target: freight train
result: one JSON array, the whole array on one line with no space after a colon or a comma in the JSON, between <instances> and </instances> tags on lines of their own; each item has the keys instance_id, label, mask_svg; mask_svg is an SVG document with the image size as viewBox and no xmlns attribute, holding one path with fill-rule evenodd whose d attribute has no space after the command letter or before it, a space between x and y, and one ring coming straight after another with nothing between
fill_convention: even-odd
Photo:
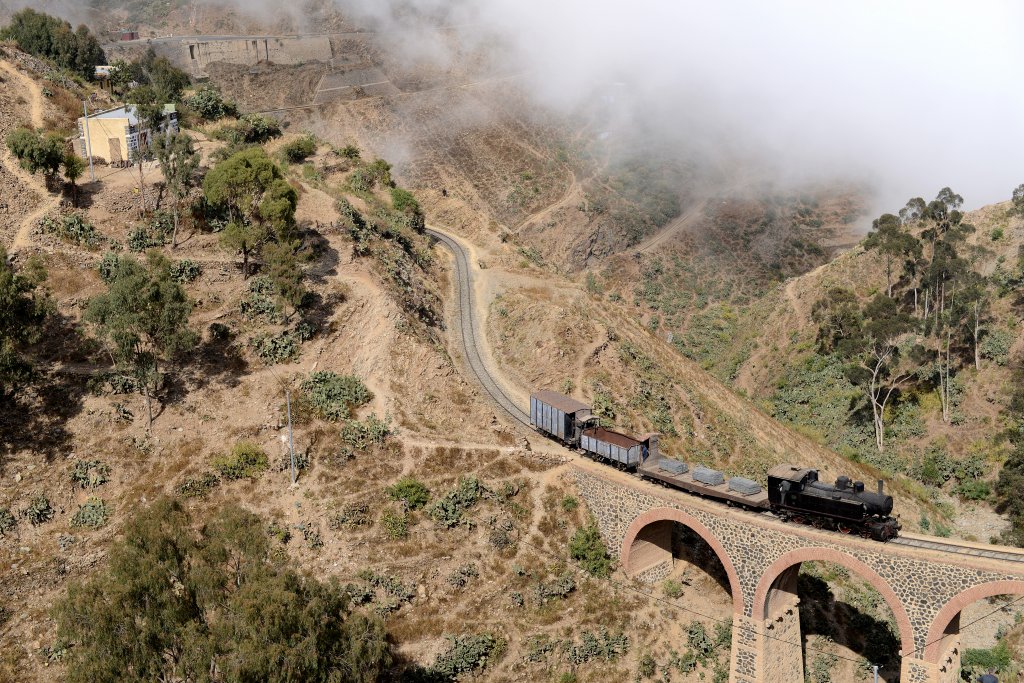
<instances>
[{"instance_id":1,"label":"freight train","mask_svg":"<svg viewBox=\"0 0 1024 683\"><path fill-rule=\"evenodd\" d=\"M840 476L833 485L818 480L818 470L786 464L777 465L768 471L766 492L757 482L739 477L726 478L722 472L699 466L691 468L684 462L662 456L659 451L659 434L651 433L635 437L602 427L589 405L553 391L536 391L530 397L530 418L532 426L540 432L593 458L635 473L641 478L707 498L759 512L771 512L785 521L808 524L845 533L854 533L883 542L895 538L900 531L900 523L892 516L893 498L883 492L883 482L879 479L877 492L865 491L865 483Z\"/></svg>"}]
</instances>

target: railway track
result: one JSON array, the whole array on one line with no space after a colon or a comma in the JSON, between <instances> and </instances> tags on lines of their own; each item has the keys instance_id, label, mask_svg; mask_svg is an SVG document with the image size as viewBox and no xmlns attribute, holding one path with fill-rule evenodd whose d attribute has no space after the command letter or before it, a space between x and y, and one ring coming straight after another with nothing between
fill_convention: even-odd
<instances>
[{"instance_id":1,"label":"railway track","mask_svg":"<svg viewBox=\"0 0 1024 683\"><path fill-rule=\"evenodd\" d=\"M473 276L467 251L455 240L443 233L429 228L425 231L454 255L457 302L455 309L456 323L459 328L462 350L471 372L489 396L509 418L533 432L529 417L502 389L489 370L480 352L484 339L478 328L474 312ZM990 546L915 535L901 535L886 544L917 548L934 552L1018 563L1024 563L1024 550L999 546Z\"/></svg>"},{"instance_id":2,"label":"railway track","mask_svg":"<svg viewBox=\"0 0 1024 683\"><path fill-rule=\"evenodd\" d=\"M480 353L482 338L477 328L476 318L473 314L474 308L473 277L467 252L458 242L443 233L428 228L427 233L434 238L454 255L455 267L457 303L455 309L455 315L461 338L464 356L474 376L486 392L506 415L516 422L532 430L529 416L504 392L491 374Z\"/></svg>"},{"instance_id":3,"label":"railway track","mask_svg":"<svg viewBox=\"0 0 1024 683\"><path fill-rule=\"evenodd\" d=\"M899 545L953 554L1020 563L1024 563L1024 552L1015 549L998 546L987 547L962 544L942 539L925 538L913 536L901 536L889 541L889 544Z\"/></svg>"}]
</instances>

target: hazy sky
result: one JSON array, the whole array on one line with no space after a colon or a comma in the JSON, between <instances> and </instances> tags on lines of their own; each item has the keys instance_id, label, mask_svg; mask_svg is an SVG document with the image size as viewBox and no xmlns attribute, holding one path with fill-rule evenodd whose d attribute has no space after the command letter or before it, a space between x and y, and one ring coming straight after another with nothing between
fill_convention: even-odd
<instances>
[{"instance_id":1,"label":"hazy sky","mask_svg":"<svg viewBox=\"0 0 1024 683\"><path fill-rule=\"evenodd\" d=\"M811 179L839 174L866 179L879 189L889 206L915 195L931 197L946 184L962 194L970 207L1008 199L1012 188L1024 181L1024 3L1005 1L947 2L744 0L694 2L689 0L404 0L390 4L381 0L339 0L343 9L370 14L392 25L412 4L433 15L444 10L469 40L509 46L509 68L527 70L531 89L547 105L572 107L592 96L597 83L626 82L632 113L678 136L755 153L783 178ZM416 56L436 55L427 38L405 34L404 44L428 48Z\"/></svg>"}]
</instances>

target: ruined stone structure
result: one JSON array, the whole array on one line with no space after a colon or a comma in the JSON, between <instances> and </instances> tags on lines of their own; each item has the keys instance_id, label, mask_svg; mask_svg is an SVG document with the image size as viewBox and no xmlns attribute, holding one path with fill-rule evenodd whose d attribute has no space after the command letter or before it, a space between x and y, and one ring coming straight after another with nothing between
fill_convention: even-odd
<instances>
[{"instance_id":1,"label":"ruined stone structure","mask_svg":"<svg viewBox=\"0 0 1024 683\"><path fill-rule=\"evenodd\" d=\"M325 35L298 36L276 36L230 37L202 39L190 38L181 40L178 50L170 52L172 59L189 70L195 77L204 77L209 64L216 62L244 65L253 65L263 62L291 65L315 61L329 61L333 56L330 38Z\"/></svg>"},{"instance_id":2,"label":"ruined stone structure","mask_svg":"<svg viewBox=\"0 0 1024 683\"><path fill-rule=\"evenodd\" d=\"M600 531L629 577L652 583L671 571L673 530L680 524L703 538L718 557L725 570L733 603L733 639L730 682L735 683L796 683L804 680L796 579L802 561L825 561L839 564L870 583L882 595L896 619L902 659L901 680L905 683L953 683L959 680L960 657L959 612L974 601L1001 594L1024 594L1024 562L939 552L890 543L885 544L781 522L771 516L755 514L655 486L617 472L599 473L592 468L575 467L573 471L578 489L598 521Z\"/></svg>"}]
</instances>

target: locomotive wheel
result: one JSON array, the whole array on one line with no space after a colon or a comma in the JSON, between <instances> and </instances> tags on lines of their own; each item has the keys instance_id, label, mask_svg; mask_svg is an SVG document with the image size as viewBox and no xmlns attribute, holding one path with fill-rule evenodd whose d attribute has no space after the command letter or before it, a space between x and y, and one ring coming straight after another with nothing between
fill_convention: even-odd
<instances>
[{"instance_id":1,"label":"locomotive wheel","mask_svg":"<svg viewBox=\"0 0 1024 683\"><path fill-rule=\"evenodd\" d=\"M838 523L837 526L838 531L844 534L851 534L853 529L847 526L842 523Z\"/></svg>"}]
</instances>

